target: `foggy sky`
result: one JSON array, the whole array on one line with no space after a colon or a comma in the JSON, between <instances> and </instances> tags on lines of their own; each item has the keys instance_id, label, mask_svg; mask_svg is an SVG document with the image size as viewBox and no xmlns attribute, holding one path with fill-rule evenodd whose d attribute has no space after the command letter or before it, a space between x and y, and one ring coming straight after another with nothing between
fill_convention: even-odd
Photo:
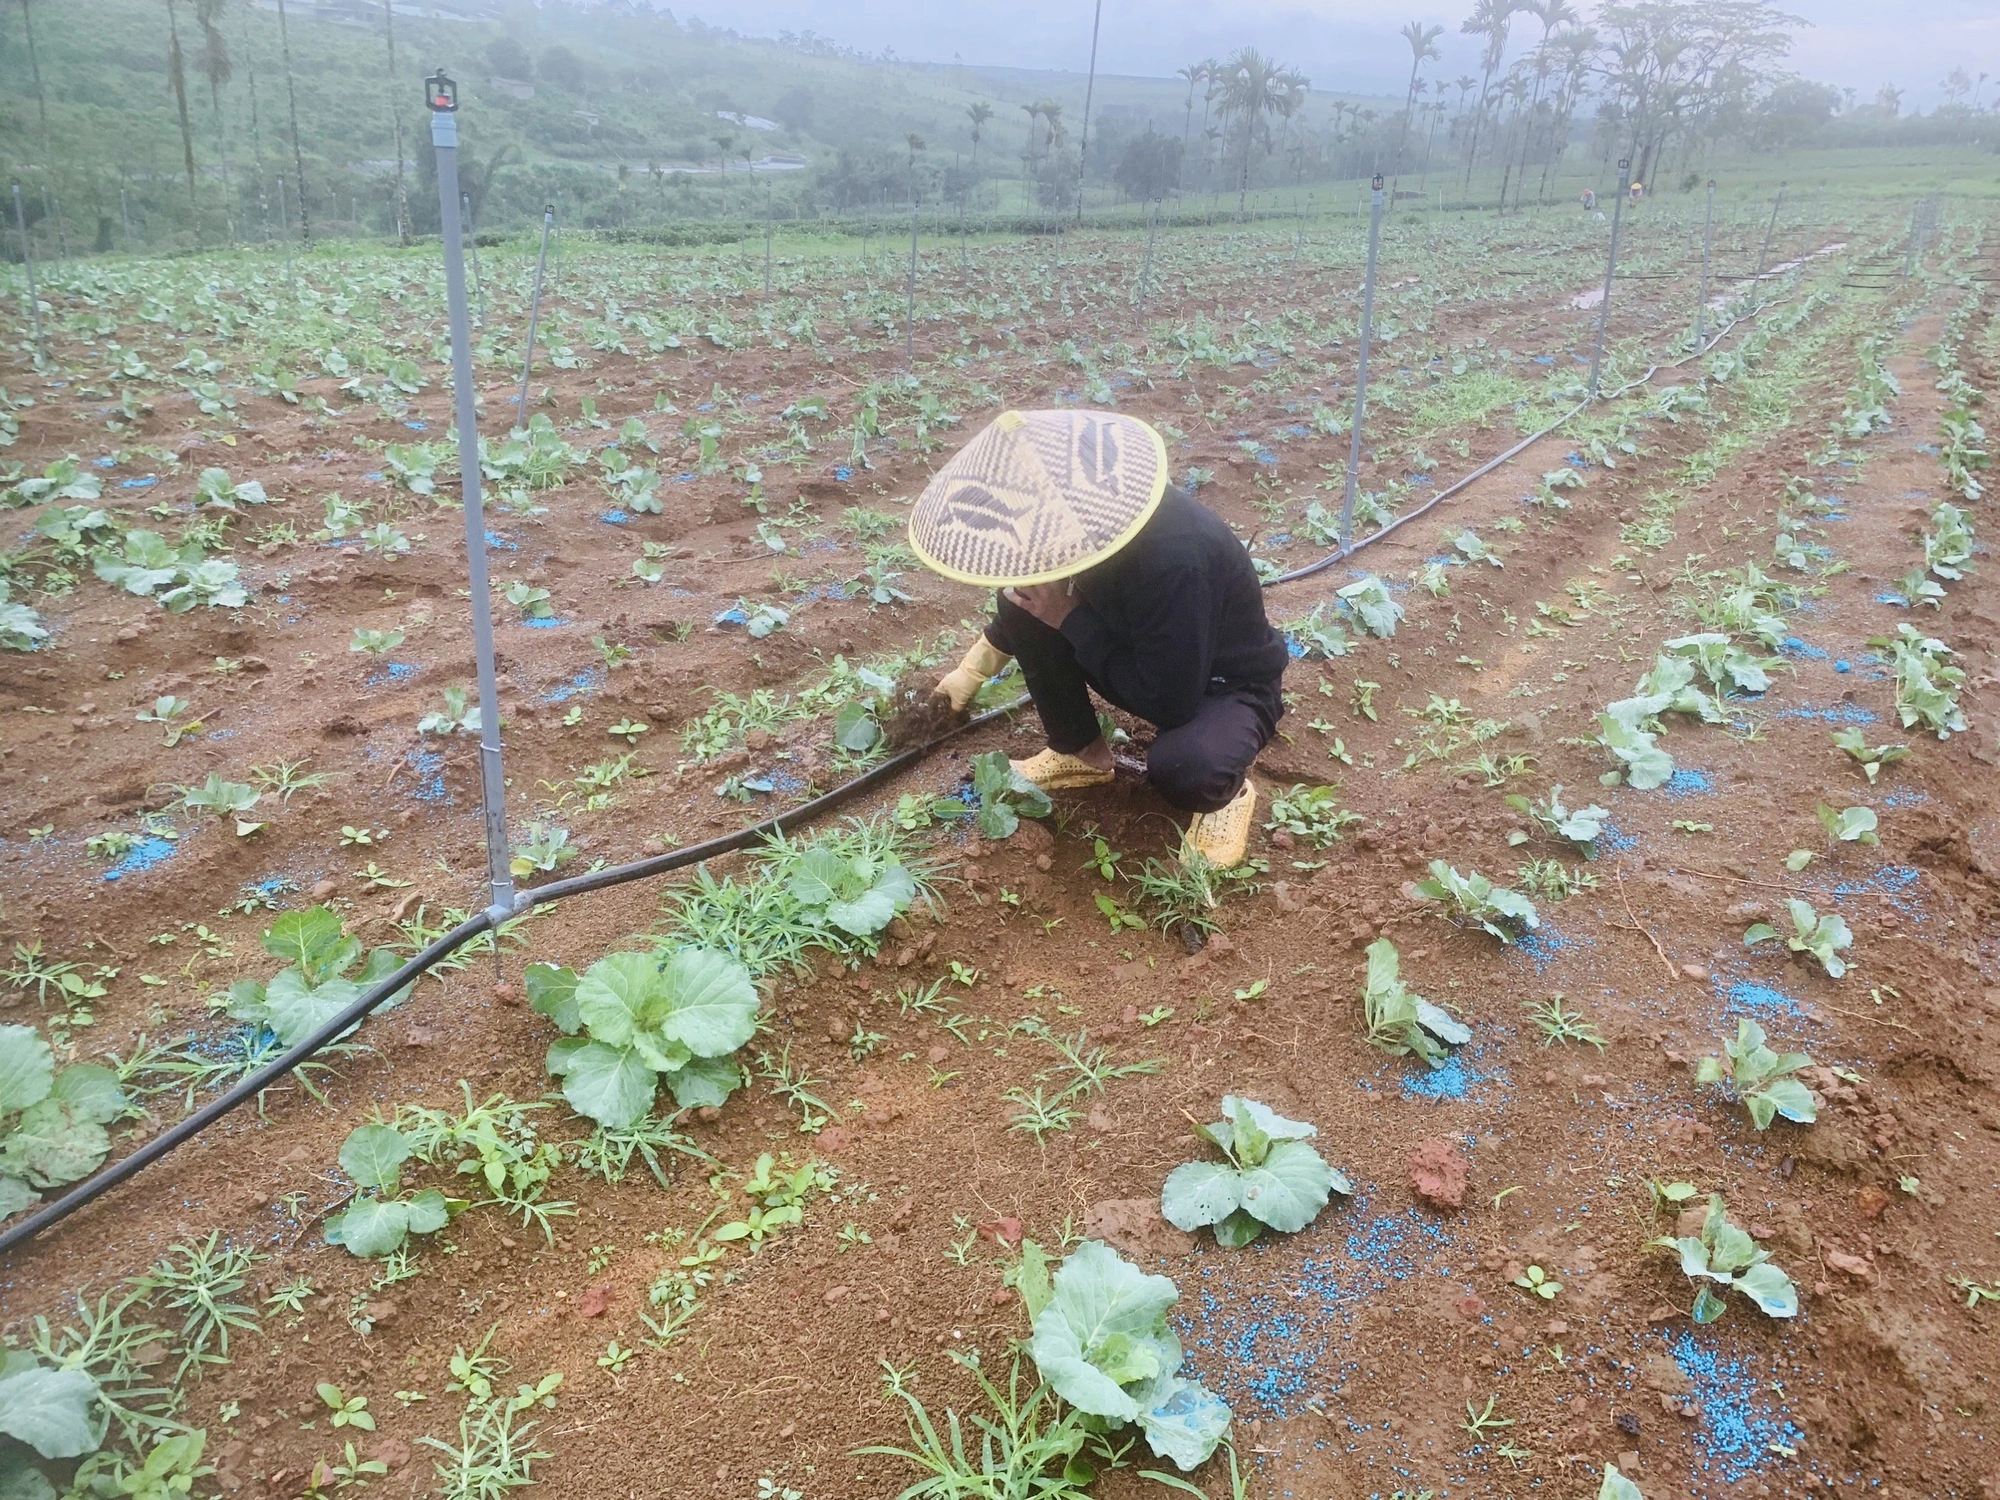
<instances>
[{"instance_id":1,"label":"foggy sky","mask_svg":"<svg viewBox=\"0 0 2000 1500\"><path fill-rule=\"evenodd\" d=\"M1477 71L1477 41L1457 32L1470 0L1406 0L1393 7L1357 0L1104 0L1099 71L1164 77L1193 60L1253 44L1308 72L1317 87L1401 95L1409 57L1396 29L1408 18L1447 25L1443 70L1447 76ZM907 60L1085 70L1089 55L1092 0L964 0L946 6L927 0L661 0L678 14L756 35L808 29L871 53L890 47ZM1859 90L1866 99L1887 82L1905 89L1905 109L1935 105L1942 76L1956 65L1992 73L1985 100L2000 90L2000 0L1792 0L1788 8L1813 24L1797 34L1791 65L1806 76ZM1516 18L1513 55L1540 31L1530 16Z\"/></svg>"}]
</instances>

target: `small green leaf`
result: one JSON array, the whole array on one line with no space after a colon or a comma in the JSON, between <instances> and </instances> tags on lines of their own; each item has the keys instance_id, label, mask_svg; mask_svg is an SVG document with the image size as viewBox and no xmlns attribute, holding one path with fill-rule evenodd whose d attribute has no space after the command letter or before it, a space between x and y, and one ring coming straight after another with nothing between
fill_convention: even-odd
<instances>
[{"instance_id":1,"label":"small green leaf","mask_svg":"<svg viewBox=\"0 0 2000 1500\"><path fill-rule=\"evenodd\" d=\"M1220 1222L1240 1206L1241 1192L1236 1169L1227 1163L1191 1162L1177 1167L1169 1174L1162 1192L1162 1215L1177 1228L1188 1232Z\"/></svg>"},{"instance_id":2,"label":"small green leaf","mask_svg":"<svg viewBox=\"0 0 2000 1500\"><path fill-rule=\"evenodd\" d=\"M350 1133L340 1150L339 1159L342 1169L361 1187L392 1196L400 1189L400 1165L412 1155L409 1142L397 1128L385 1124L364 1124Z\"/></svg>"}]
</instances>

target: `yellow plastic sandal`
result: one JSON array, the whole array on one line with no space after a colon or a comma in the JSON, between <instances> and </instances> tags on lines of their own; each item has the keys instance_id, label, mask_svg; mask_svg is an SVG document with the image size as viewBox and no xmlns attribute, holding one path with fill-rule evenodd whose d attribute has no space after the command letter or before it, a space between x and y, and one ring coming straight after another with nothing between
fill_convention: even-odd
<instances>
[{"instance_id":1,"label":"yellow plastic sandal","mask_svg":"<svg viewBox=\"0 0 2000 1500\"><path fill-rule=\"evenodd\" d=\"M1028 759L1009 761L1015 772L1044 791L1064 790L1103 785L1114 780L1114 771L1094 767L1077 757L1046 748Z\"/></svg>"},{"instance_id":2,"label":"yellow plastic sandal","mask_svg":"<svg viewBox=\"0 0 2000 1500\"><path fill-rule=\"evenodd\" d=\"M985 683L1005 670L1012 658L995 647L981 634L956 667L939 680L933 691L934 695L946 698L954 712L964 712Z\"/></svg>"},{"instance_id":3,"label":"yellow plastic sandal","mask_svg":"<svg viewBox=\"0 0 2000 1500\"><path fill-rule=\"evenodd\" d=\"M1245 860L1257 806L1257 794L1253 783L1247 777L1241 790L1225 807L1213 812L1198 814L1192 819L1184 835L1181 858L1185 861L1192 855L1198 855L1216 869L1234 868Z\"/></svg>"}]
</instances>

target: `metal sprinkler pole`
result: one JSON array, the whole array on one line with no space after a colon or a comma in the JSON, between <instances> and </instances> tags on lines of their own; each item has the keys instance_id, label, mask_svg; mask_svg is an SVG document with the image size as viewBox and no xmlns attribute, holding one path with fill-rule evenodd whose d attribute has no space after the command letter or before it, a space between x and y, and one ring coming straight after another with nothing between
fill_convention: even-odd
<instances>
[{"instance_id":1,"label":"metal sprinkler pole","mask_svg":"<svg viewBox=\"0 0 2000 1500\"><path fill-rule=\"evenodd\" d=\"M468 194L460 193L460 200L463 230L471 236L471 254L474 292L478 303L478 321L483 325L486 320L486 307L483 288L483 277L479 258L476 229L473 225Z\"/></svg>"},{"instance_id":2,"label":"metal sprinkler pole","mask_svg":"<svg viewBox=\"0 0 2000 1500\"><path fill-rule=\"evenodd\" d=\"M22 192L19 182L12 183L12 194L28 287L28 292L38 368L45 366L47 362L37 286L35 281L32 250L25 219Z\"/></svg>"},{"instance_id":3,"label":"metal sprinkler pole","mask_svg":"<svg viewBox=\"0 0 2000 1500\"><path fill-rule=\"evenodd\" d=\"M1590 372L1588 395L1593 401L1598 395L1622 220L1622 211L1629 189L1630 158L1621 158L1618 163L1619 182L1615 200L1606 273L1600 305Z\"/></svg>"},{"instance_id":4,"label":"metal sprinkler pole","mask_svg":"<svg viewBox=\"0 0 2000 1500\"><path fill-rule=\"evenodd\" d=\"M765 219L765 244L763 302L768 303L771 290L772 264L772 220L774 187L767 182L767 205Z\"/></svg>"},{"instance_id":5,"label":"metal sprinkler pole","mask_svg":"<svg viewBox=\"0 0 2000 1500\"><path fill-rule=\"evenodd\" d=\"M284 250L287 277L295 295L297 290L291 244L288 204L285 188L285 179L280 175L276 178L281 218L281 243Z\"/></svg>"},{"instance_id":6,"label":"metal sprinkler pole","mask_svg":"<svg viewBox=\"0 0 2000 1500\"><path fill-rule=\"evenodd\" d=\"M1148 235L1140 274L1135 322L1142 322L1149 291L1150 268L1152 260L1160 206L1157 201L1153 204L1148 227Z\"/></svg>"},{"instance_id":7,"label":"metal sprinkler pole","mask_svg":"<svg viewBox=\"0 0 2000 1500\"><path fill-rule=\"evenodd\" d=\"M483 520L476 405L457 166L456 85L441 70L425 82L437 171L452 351L455 410L466 537L468 578L480 706L480 768L490 893L489 914L496 924L513 916L514 892L510 870L490 596Z\"/></svg>"},{"instance_id":8,"label":"metal sprinkler pole","mask_svg":"<svg viewBox=\"0 0 2000 1500\"><path fill-rule=\"evenodd\" d=\"M1712 177L1707 183L1700 289L1695 318L1694 341L1698 350L1705 335L1705 315L1709 294L1714 202L1716 183Z\"/></svg>"},{"instance_id":9,"label":"metal sprinkler pole","mask_svg":"<svg viewBox=\"0 0 2000 1500\"><path fill-rule=\"evenodd\" d=\"M1753 292L1758 294L1758 300L1761 304L1761 282L1768 259L1771 241L1783 202L1786 195L1787 183L1782 180L1761 247L1756 273L1753 279Z\"/></svg>"},{"instance_id":10,"label":"metal sprinkler pole","mask_svg":"<svg viewBox=\"0 0 2000 1500\"><path fill-rule=\"evenodd\" d=\"M913 195L912 230L907 289L905 357L905 370L910 371L913 367L914 305L918 260L918 244L920 199Z\"/></svg>"},{"instance_id":11,"label":"metal sprinkler pole","mask_svg":"<svg viewBox=\"0 0 2000 1500\"><path fill-rule=\"evenodd\" d=\"M1339 551L1345 552L1351 544L1366 398L1368 367L1372 337L1372 314L1381 224L1385 199L1382 176L1378 172L1373 178L1368 252L1364 282L1357 384L1338 536Z\"/></svg>"},{"instance_id":12,"label":"metal sprinkler pole","mask_svg":"<svg viewBox=\"0 0 2000 1500\"><path fill-rule=\"evenodd\" d=\"M542 298L549 243L554 223L554 207L550 204L545 206L544 218L527 335L527 344L517 414L517 424L524 432L527 428L530 377L538 327L539 304Z\"/></svg>"}]
</instances>

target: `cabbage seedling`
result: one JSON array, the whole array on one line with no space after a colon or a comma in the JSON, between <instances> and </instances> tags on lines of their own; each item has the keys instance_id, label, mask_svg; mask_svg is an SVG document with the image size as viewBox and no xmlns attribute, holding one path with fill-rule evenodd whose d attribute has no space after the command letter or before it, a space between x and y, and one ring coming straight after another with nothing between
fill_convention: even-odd
<instances>
[{"instance_id":1,"label":"cabbage seedling","mask_svg":"<svg viewBox=\"0 0 2000 1500\"><path fill-rule=\"evenodd\" d=\"M525 971L529 1003L566 1033L549 1047L547 1070L563 1079L563 1095L577 1111L614 1130L635 1124L652 1110L659 1078L664 1075L681 1109L721 1105L741 1081L741 1071L729 1056L754 1035L759 999L746 967L736 959L711 948L688 946L662 957L653 953L617 953L600 960L580 975L552 965L534 964Z\"/></svg>"},{"instance_id":2,"label":"cabbage seedling","mask_svg":"<svg viewBox=\"0 0 2000 1500\"><path fill-rule=\"evenodd\" d=\"M1816 815L1830 842L1856 842L1869 846L1878 845L1877 816L1872 809L1862 806L1850 807L1837 811L1825 804L1817 804Z\"/></svg>"},{"instance_id":3,"label":"cabbage seedling","mask_svg":"<svg viewBox=\"0 0 2000 1500\"><path fill-rule=\"evenodd\" d=\"M1646 1500L1636 1483L1621 1472L1615 1464L1607 1463L1596 1500Z\"/></svg>"},{"instance_id":4,"label":"cabbage seedling","mask_svg":"<svg viewBox=\"0 0 2000 1500\"><path fill-rule=\"evenodd\" d=\"M1522 932L1539 927L1539 916L1532 901L1518 892L1495 884L1476 872L1462 874L1443 860L1434 860L1429 864L1430 877L1412 886L1419 900L1439 902L1450 909L1443 914L1460 925L1473 924L1511 946Z\"/></svg>"},{"instance_id":5,"label":"cabbage seedling","mask_svg":"<svg viewBox=\"0 0 2000 1500\"><path fill-rule=\"evenodd\" d=\"M1114 1427L1137 1422L1154 1454L1170 1459L1185 1472L1209 1458L1226 1433L1232 1414L1226 1403L1199 1383L1177 1375L1184 1353L1166 1318L1179 1295L1170 1278L1143 1273L1102 1242L1085 1239L1050 1277L1045 1253L1032 1241L1024 1242L1016 1282L1033 1325L1028 1350L1042 1378L1066 1403Z\"/></svg>"},{"instance_id":6,"label":"cabbage seedling","mask_svg":"<svg viewBox=\"0 0 2000 1500\"><path fill-rule=\"evenodd\" d=\"M1663 785L1673 775L1674 765L1671 755L1657 745L1654 733L1643 728L1630 711L1636 700L1623 700L1599 715L1599 743L1611 751L1624 769L1606 774L1601 780L1606 784L1614 785L1623 780L1636 790L1649 790Z\"/></svg>"},{"instance_id":7,"label":"cabbage seedling","mask_svg":"<svg viewBox=\"0 0 2000 1500\"><path fill-rule=\"evenodd\" d=\"M1816 1109L1812 1092L1793 1075L1813 1061L1803 1053L1777 1053L1766 1045L1766 1034L1757 1023L1747 1018L1739 1018L1736 1038L1723 1044L1724 1057L1703 1057L1695 1076L1699 1083L1727 1083L1749 1113L1757 1130L1766 1129L1777 1115L1802 1124L1816 1121Z\"/></svg>"},{"instance_id":8,"label":"cabbage seedling","mask_svg":"<svg viewBox=\"0 0 2000 1500\"><path fill-rule=\"evenodd\" d=\"M882 931L893 919L907 909L919 890L915 879L901 861L865 852L850 855L839 849L821 846L799 852L786 877L790 892L813 916L854 937L868 938Z\"/></svg>"},{"instance_id":9,"label":"cabbage seedling","mask_svg":"<svg viewBox=\"0 0 2000 1500\"><path fill-rule=\"evenodd\" d=\"M350 644L350 651L378 656L394 649L405 641L404 633L397 629L379 630L355 627Z\"/></svg>"},{"instance_id":10,"label":"cabbage seedling","mask_svg":"<svg viewBox=\"0 0 2000 1500\"><path fill-rule=\"evenodd\" d=\"M360 1126L349 1134L338 1155L341 1167L357 1185L358 1193L346 1209L328 1219L324 1235L328 1243L345 1246L355 1256L366 1259L382 1258L403 1247L410 1235L429 1235L446 1227L453 1215L469 1205L467 1200L449 1199L434 1187L401 1197L401 1166L414 1153L408 1138L394 1126L380 1123ZM343 1409L336 1400L327 1399L337 1412ZM358 1410L365 1416L365 1399ZM372 1430L372 1418L364 1425Z\"/></svg>"},{"instance_id":11,"label":"cabbage seedling","mask_svg":"<svg viewBox=\"0 0 2000 1500\"><path fill-rule=\"evenodd\" d=\"M37 1203L36 1190L75 1181L95 1170L108 1153L109 1140L104 1127L125 1112L127 1101L113 1070L94 1064L76 1064L57 1070L50 1045L29 1025L0 1026L0 1219ZM11 1367L0 1367L0 1406L4 1404ZM10 1426L0 1430L22 1435Z\"/></svg>"},{"instance_id":12,"label":"cabbage seedling","mask_svg":"<svg viewBox=\"0 0 2000 1500\"><path fill-rule=\"evenodd\" d=\"M1406 988L1399 978L1399 955L1393 943L1384 938L1369 944L1363 994L1365 1035L1369 1044L1393 1056L1417 1055L1433 1068L1442 1067L1449 1057L1448 1047L1469 1043L1472 1033L1451 1015Z\"/></svg>"},{"instance_id":13,"label":"cabbage seedling","mask_svg":"<svg viewBox=\"0 0 2000 1500\"><path fill-rule=\"evenodd\" d=\"M197 481L197 504L207 504L235 512L240 505L261 505L271 500L260 481L250 480L239 483L233 483L227 470L218 466L202 469Z\"/></svg>"},{"instance_id":14,"label":"cabbage seedling","mask_svg":"<svg viewBox=\"0 0 2000 1500\"><path fill-rule=\"evenodd\" d=\"M359 999L367 988L394 973L403 964L400 956L388 947L371 950L358 973L348 976L364 952L360 942L346 933L338 916L324 906L280 915L261 939L266 952L291 963L267 981L240 980L229 986L226 1013L234 1020L270 1030L286 1048L298 1044ZM408 996L407 986L385 1003L392 1006Z\"/></svg>"},{"instance_id":15,"label":"cabbage seedling","mask_svg":"<svg viewBox=\"0 0 2000 1500\"><path fill-rule=\"evenodd\" d=\"M1660 1236L1650 1243L1678 1253L1683 1271L1690 1279L1711 1281L1725 1287L1736 1286L1771 1318L1792 1318L1798 1313L1798 1292L1787 1274L1772 1262L1769 1253L1757 1247L1749 1234L1727 1218L1724 1198L1712 1193L1699 1237ZM1728 1309L1724 1298L1707 1285L1699 1287L1691 1313L1697 1324L1713 1323Z\"/></svg>"},{"instance_id":16,"label":"cabbage seedling","mask_svg":"<svg viewBox=\"0 0 2000 1500\"><path fill-rule=\"evenodd\" d=\"M1253 1100L1224 1095L1221 1106L1224 1120L1196 1128L1196 1134L1224 1153L1227 1162L1192 1162L1176 1167L1166 1180L1162 1195L1162 1214L1174 1226L1188 1232L1213 1225L1218 1243L1234 1249L1251 1243L1268 1227L1287 1233L1303 1230L1325 1207L1333 1190L1351 1196L1353 1189L1348 1177L1329 1166L1306 1141L1318 1133L1313 1125L1286 1119Z\"/></svg>"},{"instance_id":17,"label":"cabbage seedling","mask_svg":"<svg viewBox=\"0 0 2000 1500\"><path fill-rule=\"evenodd\" d=\"M1846 964L1839 954L1852 946L1852 932L1839 914L1819 914L1811 904L1799 898L1789 898L1786 905L1794 931L1783 938L1791 951L1807 953L1817 959L1830 977L1838 979L1846 973ZM1782 935L1768 923L1756 923L1746 930L1744 940L1746 947L1777 939Z\"/></svg>"},{"instance_id":18,"label":"cabbage seedling","mask_svg":"<svg viewBox=\"0 0 2000 1500\"><path fill-rule=\"evenodd\" d=\"M973 785L980 802L975 822L981 837L997 841L1012 837L1023 817L1040 818L1049 816L1054 810L1053 803L1045 791L1016 772L1004 752L992 751L975 757L973 763Z\"/></svg>"},{"instance_id":19,"label":"cabbage seedling","mask_svg":"<svg viewBox=\"0 0 2000 1500\"><path fill-rule=\"evenodd\" d=\"M1907 745L1889 744L1872 747L1868 746L1864 735L1859 728L1844 728L1833 733L1831 739L1834 746L1846 753L1861 766L1869 783L1874 784L1882 767L1905 758L1911 753Z\"/></svg>"},{"instance_id":20,"label":"cabbage seedling","mask_svg":"<svg viewBox=\"0 0 2000 1500\"><path fill-rule=\"evenodd\" d=\"M469 689L462 687L447 687L442 692L444 707L442 711L433 711L422 716L418 722L417 729L420 734L449 735L455 733L478 733L481 727L481 709L478 704L469 702Z\"/></svg>"},{"instance_id":21,"label":"cabbage seedling","mask_svg":"<svg viewBox=\"0 0 2000 1500\"><path fill-rule=\"evenodd\" d=\"M1366 633L1381 638L1393 638L1398 624L1404 617L1403 607L1391 596L1387 586L1380 578L1369 575L1336 591L1336 596L1342 601Z\"/></svg>"},{"instance_id":22,"label":"cabbage seedling","mask_svg":"<svg viewBox=\"0 0 2000 1500\"><path fill-rule=\"evenodd\" d=\"M186 809L208 813L217 818L233 815L239 817L257 804L262 796L248 784L228 782L218 773L210 772L201 787L180 787L179 804Z\"/></svg>"},{"instance_id":23,"label":"cabbage seedling","mask_svg":"<svg viewBox=\"0 0 2000 1500\"><path fill-rule=\"evenodd\" d=\"M0 1361L0 1429L49 1459L69 1459L94 1452L104 1440L108 1420L100 1407L102 1396L96 1379L85 1369L68 1366L50 1369L25 1350L9 1350ZM56 1494L48 1478L16 1457L10 1465L13 1487L25 1494Z\"/></svg>"},{"instance_id":24,"label":"cabbage seedling","mask_svg":"<svg viewBox=\"0 0 2000 1500\"><path fill-rule=\"evenodd\" d=\"M1573 811L1565 806L1562 799L1562 785L1553 785L1547 800L1532 800L1521 794L1511 794L1502 798L1505 804L1526 816L1540 833L1547 837L1568 841L1588 858L1595 858L1594 842L1611 814L1594 803ZM1525 842L1532 835L1518 831L1508 836L1510 845Z\"/></svg>"}]
</instances>

